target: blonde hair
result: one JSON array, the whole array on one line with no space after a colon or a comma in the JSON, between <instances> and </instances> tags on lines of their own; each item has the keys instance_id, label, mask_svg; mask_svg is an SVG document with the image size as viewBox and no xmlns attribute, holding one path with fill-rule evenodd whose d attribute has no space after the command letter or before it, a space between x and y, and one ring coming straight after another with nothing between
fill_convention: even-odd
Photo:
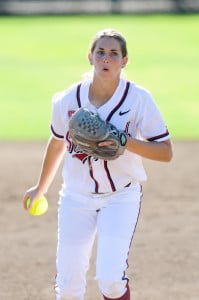
<instances>
[{"instance_id":1,"label":"blonde hair","mask_svg":"<svg viewBox=\"0 0 199 300\"><path fill-rule=\"evenodd\" d=\"M91 42L90 50L92 54L94 52L97 43L101 38L108 37L116 39L119 43L121 48L122 56L124 57L128 55L126 39L125 38L122 34L117 31L113 29L104 29L104 30L97 32L97 33L93 39L92 44Z\"/></svg>"}]
</instances>

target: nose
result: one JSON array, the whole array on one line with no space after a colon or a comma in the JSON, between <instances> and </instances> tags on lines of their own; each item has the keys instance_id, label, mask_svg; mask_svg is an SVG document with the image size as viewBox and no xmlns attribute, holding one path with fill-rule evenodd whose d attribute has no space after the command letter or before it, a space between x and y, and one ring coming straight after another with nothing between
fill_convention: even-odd
<instances>
[{"instance_id":1,"label":"nose","mask_svg":"<svg viewBox=\"0 0 199 300\"><path fill-rule=\"evenodd\" d=\"M108 54L104 54L103 61L103 62L108 63L109 61L109 55Z\"/></svg>"}]
</instances>

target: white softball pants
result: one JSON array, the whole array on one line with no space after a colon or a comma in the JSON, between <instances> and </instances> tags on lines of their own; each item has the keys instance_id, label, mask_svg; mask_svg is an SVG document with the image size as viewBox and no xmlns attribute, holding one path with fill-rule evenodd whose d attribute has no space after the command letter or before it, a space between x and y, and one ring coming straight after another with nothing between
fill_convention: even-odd
<instances>
[{"instance_id":1,"label":"white softball pants","mask_svg":"<svg viewBox=\"0 0 199 300\"><path fill-rule=\"evenodd\" d=\"M108 298L119 298L124 295L127 289L128 278L124 276L128 265L128 256L131 243L138 219L140 209L141 189L139 184L137 184L113 193L103 194L84 195L70 192L60 199L58 215L58 234L57 257L56 263L57 267L56 288L55 286L56 300L83 300L86 287L86 273L89 267L89 262L95 237L97 232L96 278L100 290L103 295Z\"/></svg>"}]
</instances>

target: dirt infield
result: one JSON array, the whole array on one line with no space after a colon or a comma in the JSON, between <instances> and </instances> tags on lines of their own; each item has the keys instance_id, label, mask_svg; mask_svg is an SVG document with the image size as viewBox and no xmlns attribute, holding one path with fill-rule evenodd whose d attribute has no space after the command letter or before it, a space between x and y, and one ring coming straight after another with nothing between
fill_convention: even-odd
<instances>
[{"instance_id":1,"label":"dirt infield","mask_svg":"<svg viewBox=\"0 0 199 300\"><path fill-rule=\"evenodd\" d=\"M132 300L199 300L199 294L199 154L199 142L175 142L174 147L174 160L168 164L149 161L144 161L149 179L143 186L144 194L141 213L131 250L129 260L130 267L127 273L130 279ZM21 200L26 189L35 184L40 170L45 143L41 142L34 143L28 142L0 142L0 188L1 192L0 207L0 261L1 277L0 300L7 300L54 300L54 293L55 259L57 231L57 195L61 184L60 169L47 196L50 204L48 213L41 217L32 217L23 210ZM102 299L95 282L93 278L95 270L95 248L91 263L91 267L88 273L88 286L85 300L98 300Z\"/></svg>"}]
</instances>

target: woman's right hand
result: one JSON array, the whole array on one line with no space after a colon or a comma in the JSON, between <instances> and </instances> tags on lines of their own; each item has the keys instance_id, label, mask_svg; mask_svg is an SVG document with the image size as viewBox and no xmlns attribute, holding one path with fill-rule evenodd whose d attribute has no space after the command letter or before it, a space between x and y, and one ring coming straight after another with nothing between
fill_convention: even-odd
<instances>
[{"instance_id":1,"label":"woman's right hand","mask_svg":"<svg viewBox=\"0 0 199 300\"><path fill-rule=\"evenodd\" d=\"M29 210L32 206L33 202L42 196L46 193L47 193L49 187L54 177L62 159L64 154L66 151L65 141L60 140L62 141L56 139L52 137L51 136L47 145L46 150L44 155L42 167L39 179L37 184L28 190L26 192L23 199L23 205L25 210ZM30 198L30 203L28 207L28 209L26 203L28 198Z\"/></svg>"},{"instance_id":2,"label":"woman's right hand","mask_svg":"<svg viewBox=\"0 0 199 300\"><path fill-rule=\"evenodd\" d=\"M34 201L41 197L42 195L43 197L43 195L39 190L37 186L35 186L33 187L26 191L26 192L23 199L23 205L25 210L29 210L32 206ZM28 198L30 198L30 202L28 208L26 203L26 201L27 203Z\"/></svg>"}]
</instances>

